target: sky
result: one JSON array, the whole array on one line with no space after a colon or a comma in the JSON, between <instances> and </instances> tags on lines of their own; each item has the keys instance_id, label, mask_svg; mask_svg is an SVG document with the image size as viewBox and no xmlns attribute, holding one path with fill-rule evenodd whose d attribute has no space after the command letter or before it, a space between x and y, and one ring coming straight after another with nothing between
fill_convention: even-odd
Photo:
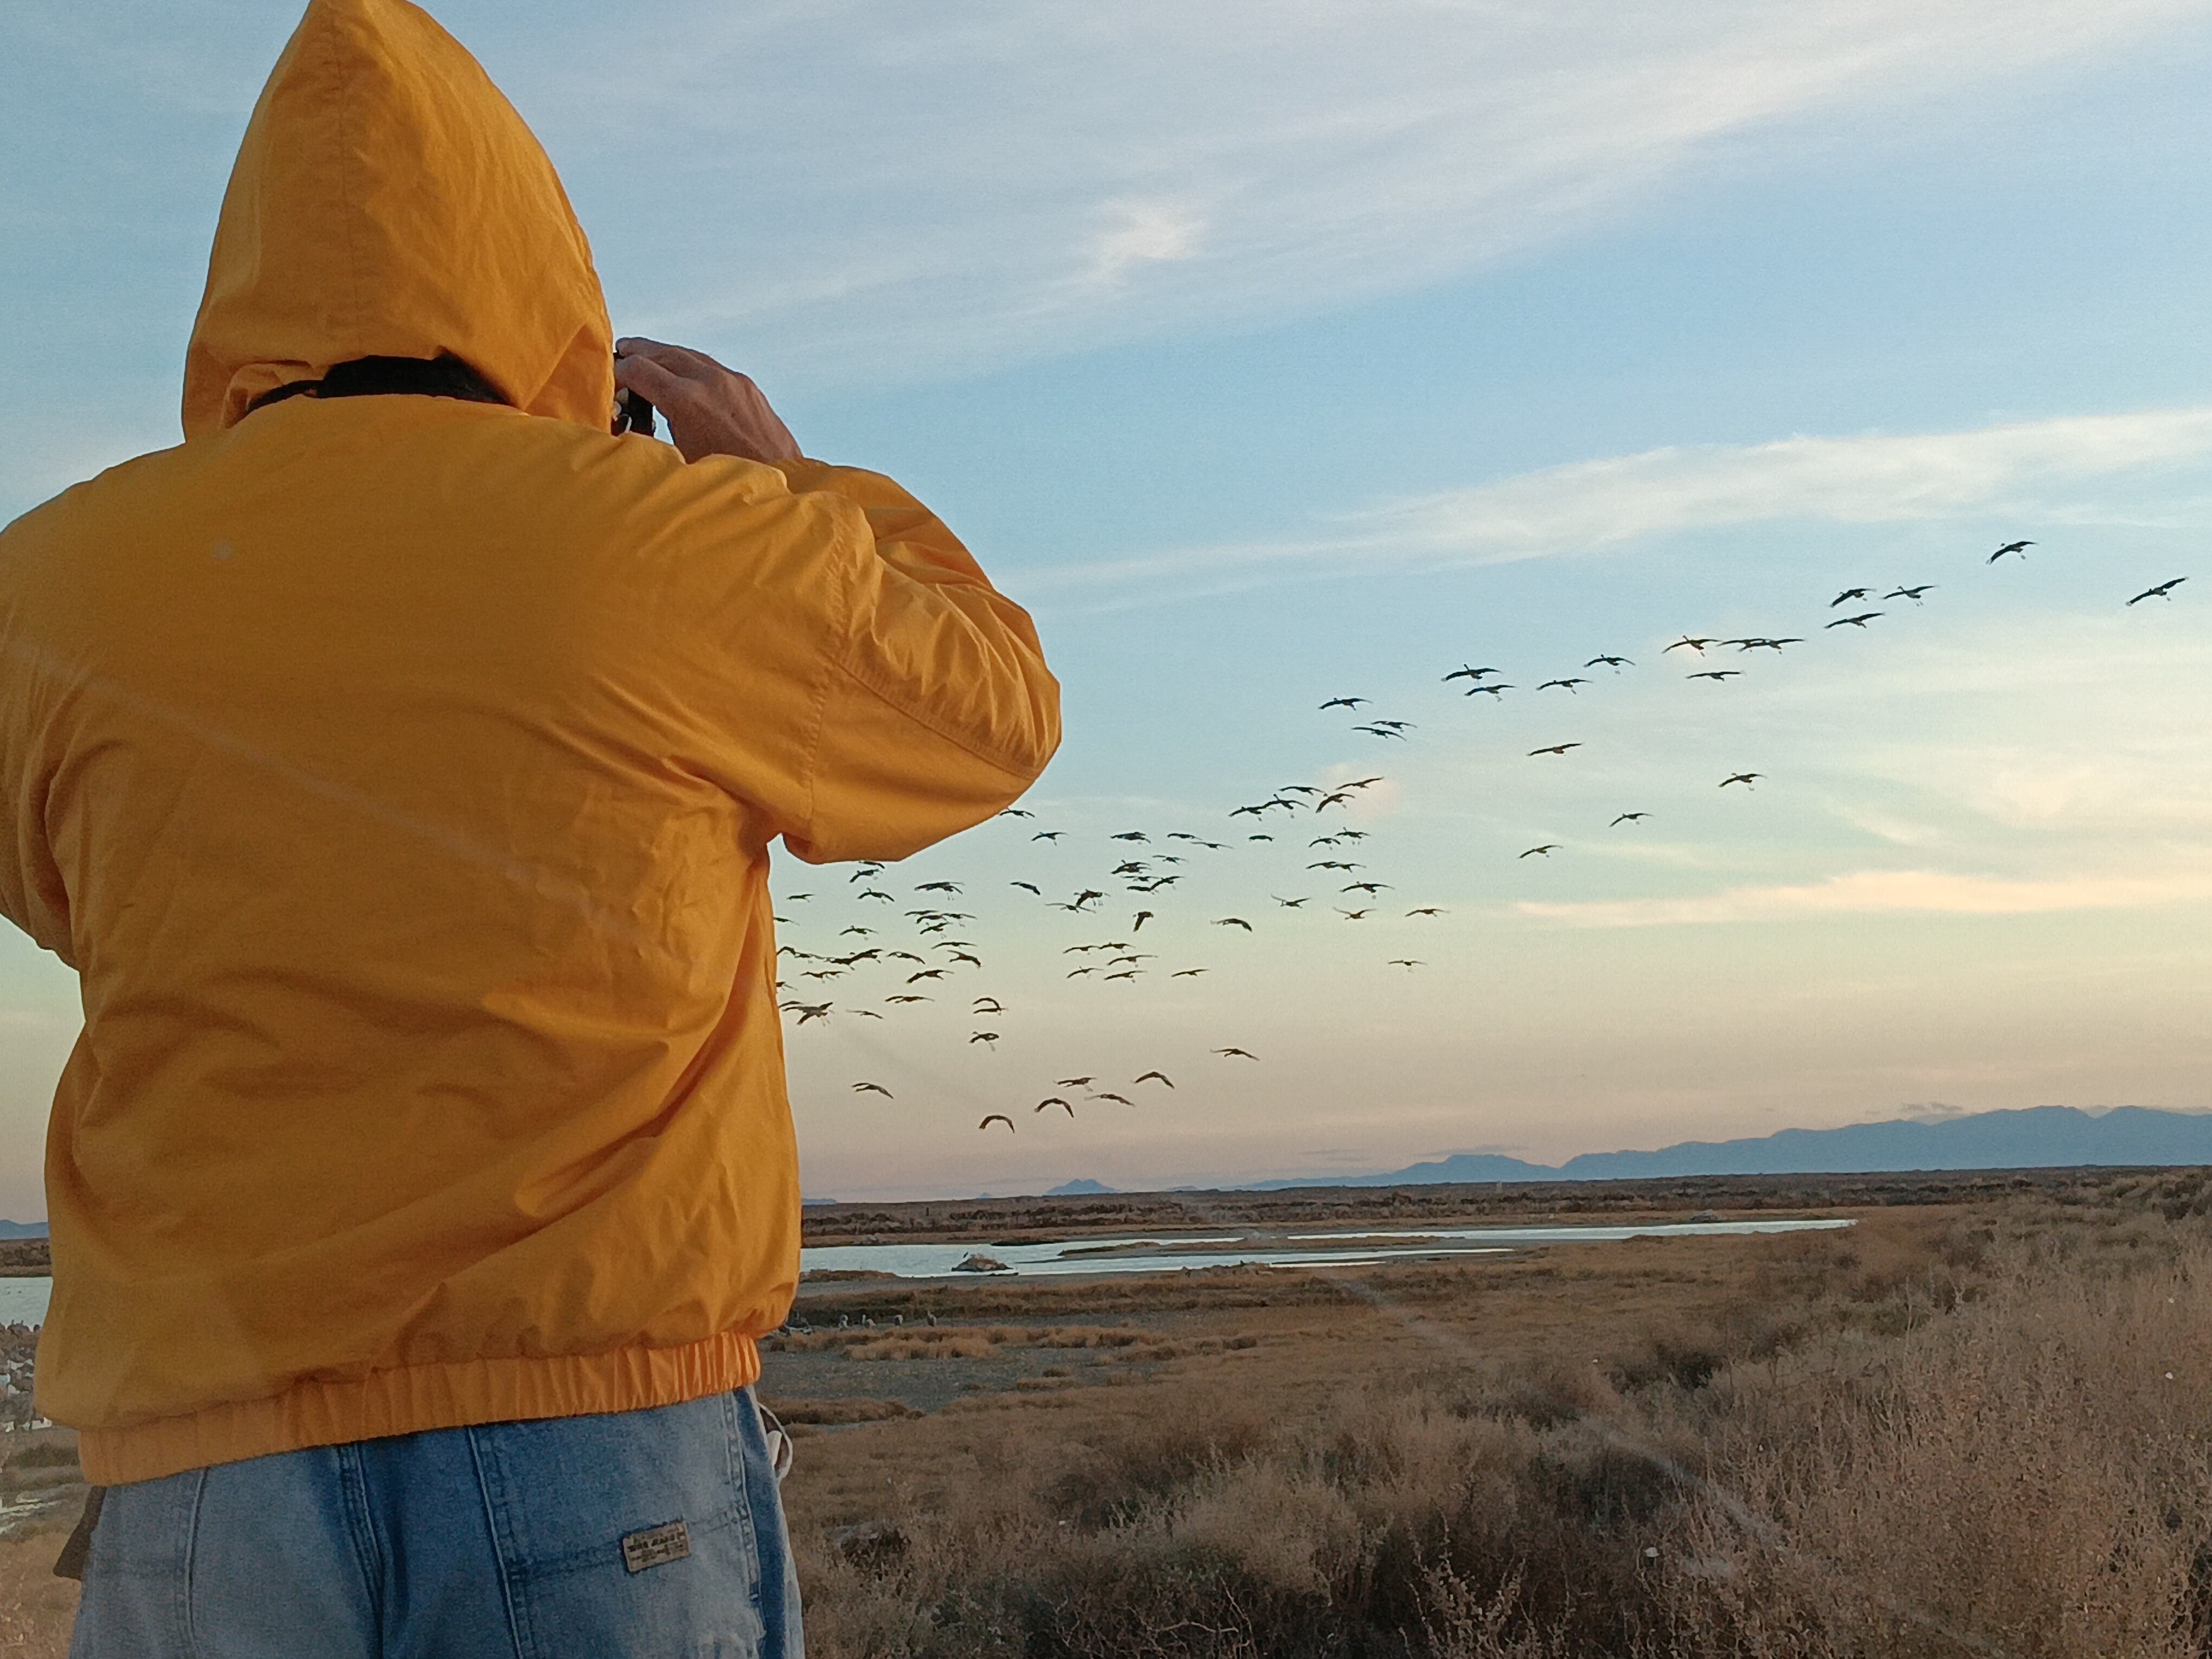
<instances>
[{"instance_id":1,"label":"sky","mask_svg":"<svg viewBox=\"0 0 2212 1659\"><path fill-rule=\"evenodd\" d=\"M867 947L983 958L912 988L882 959L815 982L792 957L793 996L833 1007L786 1033L807 1191L843 1198L1032 1191L1079 1176L1130 1188L1382 1170L1458 1150L1536 1159L1930 1112L2056 1103L2212 1109L2212 146L2204 143L2212 4L1898 0L1538 8L1420 0L1076 8L1015 0L942 10L872 3L499 6L435 5L547 143L591 236L618 330L691 343L757 378L811 453L886 471L931 502L1038 622L1066 691L1066 744L1022 809L869 881L778 858L784 940L818 957ZM20 416L0 459L0 519L125 456L177 441L178 376L224 177L293 5L0 7L0 392ZM73 976L13 933L0 941L0 1214L36 1216L46 1103L78 1022ZM1282 788L1381 778L1330 809L1230 816ZM1128 857L1182 880L1144 896L1107 873ZM1784 649L1665 648L1682 636L1796 638ZM931 937L906 912L935 903L972 918ZM1468 696L1462 665L1514 689Z\"/></svg>"}]
</instances>

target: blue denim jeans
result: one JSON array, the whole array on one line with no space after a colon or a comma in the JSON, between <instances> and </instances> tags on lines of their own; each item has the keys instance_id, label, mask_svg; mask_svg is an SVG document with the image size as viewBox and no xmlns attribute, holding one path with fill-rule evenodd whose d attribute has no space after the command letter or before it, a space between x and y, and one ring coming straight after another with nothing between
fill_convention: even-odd
<instances>
[{"instance_id":1,"label":"blue denim jeans","mask_svg":"<svg viewBox=\"0 0 2212 1659\"><path fill-rule=\"evenodd\" d=\"M797 1659L802 1651L799 1598L769 1441L749 1389L664 1408L422 1432L271 1455L108 1489L92 1534L71 1659Z\"/></svg>"}]
</instances>

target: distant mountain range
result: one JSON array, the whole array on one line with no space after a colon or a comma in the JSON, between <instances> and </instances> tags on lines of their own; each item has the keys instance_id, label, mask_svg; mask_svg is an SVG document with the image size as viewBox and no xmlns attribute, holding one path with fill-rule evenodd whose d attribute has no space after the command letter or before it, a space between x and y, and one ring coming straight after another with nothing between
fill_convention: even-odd
<instances>
[{"instance_id":1,"label":"distant mountain range","mask_svg":"<svg viewBox=\"0 0 2212 1659\"><path fill-rule=\"evenodd\" d=\"M2088 1166L2212 1165L2212 1115L2129 1106L2095 1113L2059 1105L1927 1119L1906 1119L1819 1130L1789 1129L1763 1137L1718 1142L1684 1142L1657 1150L1583 1154L1552 1167L1498 1154L1460 1153L1377 1174L1291 1178L1250 1183L1240 1190L1507 1182L1589 1181L1735 1175L1833 1174ZM1085 1177L1051 1188L1047 1196L1105 1194L1116 1190Z\"/></svg>"},{"instance_id":2,"label":"distant mountain range","mask_svg":"<svg viewBox=\"0 0 2212 1659\"><path fill-rule=\"evenodd\" d=\"M1510 1181L1620 1180L1696 1176L1858 1173L2048 1167L2212 1164L2212 1115L2127 1106L2094 1114L2067 1106L2045 1106L1923 1120L1899 1120L1819 1130L1789 1129L1765 1137L1718 1142L1685 1142L1655 1151L1583 1154L1552 1167L1494 1154L1461 1153L1376 1175L1310 1177L1255 1183L1255 1190L1310 1186L1366 1186Z\"/></svg>"}]
</instances>

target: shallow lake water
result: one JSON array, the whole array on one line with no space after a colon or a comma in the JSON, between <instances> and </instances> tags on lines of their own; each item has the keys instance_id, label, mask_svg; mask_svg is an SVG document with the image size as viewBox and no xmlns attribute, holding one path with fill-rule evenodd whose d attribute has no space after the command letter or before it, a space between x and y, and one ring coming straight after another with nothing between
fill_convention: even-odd
<instances>
[{"instance_id":1,"label":"shallow lake water","mask_svg":"<svg viewBox=\"0 0 2212 1659\"><path fill-rule=\"evenodd\" d=\"M972 1255L1001 1262L1007 1277L1139 1274L1231 1266L1371 1266L1389 1261L1500 1253L1548 1244L1613 1242L1640 1237L1766 1234L1850 1227L1849 1218L1401 1230L1354 1230L1281 1235L1259 1233L1061 1240L1040 1243L887 1243L816 1247L801 1249L802 1272L876 1272L902 1278L951 1277Z\"/></svg>"},{"instance_id":2,"label":"shallow lake water","mask_svg":"<svg viewBox=\"0 0 2212 1659\"><path fill-rule=\"evenodd\" d=\"M17 1322L33 1326L44 1323L53 1284L50 1277L0 1277L0 1326Z\"/></svg>"},{"instance_id":3,"label":"shallow lake water","mask_svg":"<svg viewBox=\"0 0 2212 1659\"><path fill-rule=\"evenodd\" d=\"M1547 1244L1618 1241L1640 1237L1765 1234L1849 1228L1849 1218L1405 1230L1359 1230L1280 1235L1218 1233L1158 1237L1079 1238L1042 1243L889 1244L815 1247L801 1249L801 1271L872 1271L906 1278L945 1278L971 1255L983 1255L1005 1264L1006 1277L1141 1274L1231 1266L1372 1266L1395 1260L1431 1259L1499 1253ZM0 1323L43 1324L52 1291L50 1277L0 1278Z\"/></svg>"}]
</instances>

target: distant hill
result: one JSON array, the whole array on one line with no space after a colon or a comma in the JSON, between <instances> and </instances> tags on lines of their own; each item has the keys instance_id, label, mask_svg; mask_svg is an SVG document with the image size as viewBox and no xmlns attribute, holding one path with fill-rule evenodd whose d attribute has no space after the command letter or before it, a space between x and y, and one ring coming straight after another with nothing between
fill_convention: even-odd
<instances>
[{"instance_id":1,"label":"distant hill","mask_svg":"<svg viewBox=\"0 0 2212 1659\"><path fill-rule=\"evenodd\" d=\"M1655 1151L1583 1154L1556 1168L1493 1154L1460 1153L1380 1174L1270 1181L1251 1188L1571 1180L1619 1180L1693 1176L1859 1173L2107 1165L2132 1166L2212 1164L2212 1115L2127 1106L2094 1114L2069 1107L2046 1106L1924 1120L1900 1120L1820 1130L1788 1129L1765 1137L1719 1142L1685 1142Z\"/></svg>"},{"instance_id":2,"label":"distant hill","mask_svg":"<svg viewBox=\"0 0 2212 1659\"><path fill-rule=\"evenodd\" d=\"M1115 1194L1117 1190L1088 1177L1073 1179L1049 1189L1042 1195L1047 1196L1100 1195Z\"/></svg>"},{"instance_id":3,"label":"distant hill","mask_svg":"<svg viewBox=\"0 0 2212 1659\"><path fill-rule=\"evenodd\" d=\"M48 1236L48 1223L43 1220L26 1223L9 1220L0 1220L0 1239L14 1239L36 1237L42 1238Z\"/></svg>"}]
</instances>

